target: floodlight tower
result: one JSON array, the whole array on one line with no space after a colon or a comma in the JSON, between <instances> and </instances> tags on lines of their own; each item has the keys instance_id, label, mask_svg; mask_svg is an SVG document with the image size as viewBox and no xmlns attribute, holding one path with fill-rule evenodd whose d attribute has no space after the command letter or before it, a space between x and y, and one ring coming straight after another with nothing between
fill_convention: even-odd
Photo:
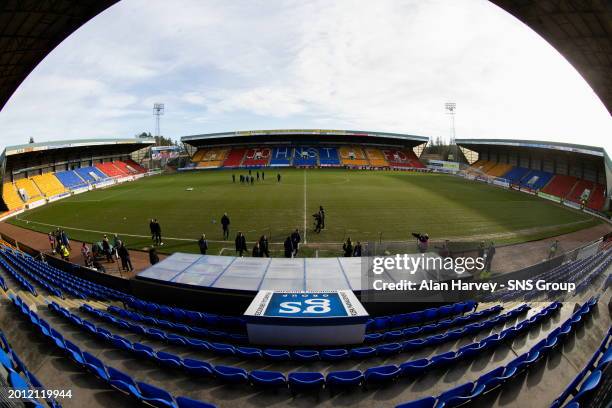
<instances>
[{"instance_id":1,"label":"floodlight tower","mask_svg":"<svg viewBox=\"0 0 612 408\"><path fill-rule=\"evenodd\" d=\"M450 117L450 130L449 147L453 153L453 160L457 161L458 159L457 148L455 140L455 123L456 103L452 102L446 102L445 105L445 111Z\"/></svg>"},{"instance_id":2,"label":"floodlight tower","mask_svg":"<svg viewBox=\"0 0 612 408\"><path fill-rule=\"evenodd\" d=\"M445 109L446 113L450 116L450 145L453 145L455 142L455 119L454 121L456 110L456 103L452 102L448 102L446 103L445 104Z\"/></svg>"},{"instance_id":3,"label":"floodlight tower","mask_svg":"<svg viewBox=\"0 0 612 408\"><path fill-rule=\"evenodd\" d=\"M155 136L161 136L160 133L160 116L164 115L165 105L162 103L154 103L153 110L153 114L156 118L156 123Z\"/></svg>"}]
</instances>

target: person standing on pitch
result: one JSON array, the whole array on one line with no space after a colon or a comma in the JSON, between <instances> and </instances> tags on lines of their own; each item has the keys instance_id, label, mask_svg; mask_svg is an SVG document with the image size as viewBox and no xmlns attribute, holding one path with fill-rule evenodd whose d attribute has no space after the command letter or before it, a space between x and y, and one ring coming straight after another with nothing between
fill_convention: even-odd
<instances>
[{"instance_id":1,"label":"person standing on pitch","mask_svg":"<svg viewBox=\"0 0 612 408\"><path fill-rule=\"evenodd\" d=\"M150 221L149 225L151 234L151 238L154 243L155 239L155 224L154 219L150 219Z\"/></svg>"},{"instance_id":2,"label":"person standing on pitch","mask_svg":"<svg viewBox=\"0 0 612 408\"><path fill-rule=\"evenodd\" d=\"M265 174L263 170L262 173L262 181L265 181Z\"/></svg>"},{"instance_id":3,"label":"person standing on pitch","mask_svg":"<svg viewBox=\"0 0 612 408\"><path fill-rule=\"evenodd\" d=\"M260 256L263 257L270 257L269 250L269 243L266 235L262 235L260 238L259 243Z\"/></svg>"},{"instance_id":4,"label":"person standing on pitch","mask_svg":"<svg viewBox=\"0 0 612 408\"><path fill-rule=\"evenodd\" d=\"M293 257L296 257L298 253L299 245L301 241L301 237L298 229L296 228L294 232L291 235L291 239L293 250Z\"/></svg>"},{"instance_id":5,"label":"person standing on pitch","mask_svg":"<svg viewBox=\"0 0 612 408\"><path fill-rule=\"evenodd\" d=\"M154 219L155 242L156 246L157 245L163 246L162 237L161 227L157 219Z\"/></svg>"},{"instance_id":6,"label":"person standing on pitch","mask_svg":"<svg viewBox=\"0 0 612 408\"><path fill-rule=\"evenodd\" d=\"M277 183L280 183L281 179L281 177L280 173L277 173Z\"/></svg>"},{"instance_id":7,"label":"person standing on pitch","mask_svg":"<svg viewBox=\"0 0 612 408\"><path fill-rule=\"evenodd\" d=\"M291 236L287 236L287 237L284 242L284 254L285 258L292 258L293 252L293 246L291 238Z\"/></svg>"},{"instance_id":8,"label":"person standing on pitch","mask_svg":"<svg viewBox=\"0 0 612 408\"><path fill-rule=\"evenodd\" d=\"M223 234L223 239L226 240L229 238L229 230L230 220L226 212L224 214L221 218L221 222Z\"/></svg>"},{"instance_id":9,"label":"person standing on pitch","mask_svg":"<svg viewBox=\"0 0 612 408\"><path fill-rule=\"evenodd\" d=\"M260 176L259 171L256 172L256 178L258 182L260 178Z\"/></svg>"},{"instance_id":10,"label":"person standing on pitch","mask_svg":"<svg viewBox=\"0 0 612 408\"><path fill-rule=\"evenodd\" d=\"M253 248L252 253L252 257L262 257L262 255L260 249L259 242L256 242Z\"/></svg>"},{"instance_id":11,"label":"person standing on pitch","mask_svg":"<svg viewBox=\"0 0 612 408\"><path fill-rule=\"evenodd\" d=\"M235 183L236 181L235 174L232 174L232 182Z\"/></svg>"},{"instance_id":12,"label":"person standing on pitch","mask_svg":"<svg viewBox=\"0 0 612 408\"><path fill-rule=\"evenodd\" d=\"M353 252L352 256L355 257L361 257L362 255L362 246L359 240L357 242L353 250Z\"/></svg>"},{"instance_id":13,"label":"person standing on pitch","mask_svg":"<svg viewBox=\"0 0 612 408\"><path fill-rule=\"evenodd\" d=\"M235 239L235 246L238 256L242 257L244 252L248 251L246 243L246 237L239 231Z\"/></svg>"},{"instance_id":14,"label":"person standing on pitch","mask_svg":"<svg viewBox=\"0 0 612 408\"><path fill-rule=\"evenodd\" d=\"M320 206L319 210L321 226L320 230L321 229L325 229L325 211L322 206Z\"/></svg>"},{"instance_id":15,"label":"person standing on pitch","mask_svg":"<svg viewBox=\"0 0 612 408\"><path fill-rule=\"evenodd\" d=\"M353 246L350 237L348 237L346 242L343 245L344 258L345 257L351 257L353 254Z\"/></svg>"},{"instance_id":16,"label":"person standing on pitch","mask_svg":"<svg viewBox=\"0 0 612 408\"><path fill-rule=\"evenodd\" d=\"M202 255L206 255L207 249L208 249L208 245L205 234L202 234L201 238L198 240L198 244L200 252Z\"/></svg>"}]
</instances>

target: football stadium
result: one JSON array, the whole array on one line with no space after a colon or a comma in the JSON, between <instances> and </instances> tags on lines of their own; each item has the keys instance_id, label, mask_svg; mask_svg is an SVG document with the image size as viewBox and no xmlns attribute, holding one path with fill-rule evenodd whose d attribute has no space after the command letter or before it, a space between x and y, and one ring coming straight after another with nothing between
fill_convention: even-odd
<instances>
[{"instance_id":1,"label":"football stadium","mask_svg":"<svg viewBox=\"0 0 612 408\"><path fill-rule=\"evenodd\" d=\"M432 136L371 130L278 128L181 135L169 146L146 134L135 137L59 139L4 146L0 159L0 402L7 407L285 407L609 407L612 400L612 161L604 147L547 140L452 138L446 155L437 150ZM523 22L563 53L612 112L612 20L610 8L594 3L547 2L491 1ZM6 28L0 38L0 110L35 68L56 46L118 1L66 1L0 5L0 19Z\"/></svg>"}]
</instances>

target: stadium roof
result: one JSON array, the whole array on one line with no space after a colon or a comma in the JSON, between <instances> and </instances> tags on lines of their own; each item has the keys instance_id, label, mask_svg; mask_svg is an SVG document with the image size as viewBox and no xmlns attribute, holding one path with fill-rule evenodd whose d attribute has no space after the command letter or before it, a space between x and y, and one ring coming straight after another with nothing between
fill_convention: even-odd
<instances>
[{"instance_id":1,"label":"stadium roof","mask_svg":"<svg viewBox=\"0 0 612 408\"><path fill-rule=\"evenodd\" d=\"M608 110L612 115L612 3L608 0L490 0L495 4L511 14L527 25L551 44L575 67L598 95Z\"/></svg>"},{"instance_id":2,"label":"stadium roof","mask_svg":"<svg viewBox=\"0 0 612 408\"><path fill-rule=\"evenodd\" d=\"M462 146L482 145L533 148L546 149L562 151L604 157L605 153L604 149L600 147L556 142L527 140L503 139L456 139L457 145Z\"/></svg>"},{"instance_id":3,"label":"stadium roof","mask_svg":"<svg viewBox=\"0 0 612 408\"><path fill-rule=\"evenodd\" d=\"M32 143L5 147L2 157L26 153L56 149L82 147L87 147L109 145L133 145L140 144L148 146L154 144L155 142L153 138L123 138L119 139L108 138L104 139L82 139L74 140L56 141L41 143Z\"/></svg>"},{"instance_id":4,"label":"stadium roof","mask_svg":"<svg viewBox=\"0 0 612 408\"><path fill-rule=\"evenodd\" d=\"M352 130L307 129L278 129L274 130L263 130L241 131L215 133L186 136L181 137L182 142L198 141L212 139L230 138L244 136L284 135L325 135L375 137L381 137L425 143L429 141L429 137L404 134L366 131Z\"/></svg>"},{"instance_id":5,"label":"stadium roof","mask_svg":"<svg viewBox=\"0 0 612 408\"><path fill-rule=\"evenodd\" d=\"M23 81L48 54L67 37L92 18L119 1L117 0L1 0L0 5L0 110Z\"/></svg>"}]
</instances>

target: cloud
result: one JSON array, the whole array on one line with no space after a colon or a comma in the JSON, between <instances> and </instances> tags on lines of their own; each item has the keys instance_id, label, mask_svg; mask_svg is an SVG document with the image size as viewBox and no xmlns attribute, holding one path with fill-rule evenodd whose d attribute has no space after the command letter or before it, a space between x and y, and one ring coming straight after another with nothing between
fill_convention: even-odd
<instances>
[{"instance_id":1,"label":"cloud","mask_svg":"<svg viewBox=\"0 0 612 408\"><path fill-rule=\"evenodd\" d=\"M387 131L434 136L448 136L448 119L443 110L445 101L457 102L457 137L537 139L604 145L612 132L610 116L588 85L561 55L522 23L485 0L444 0L330 1L323 0L215 1L184 0L173 2L153 2L145 0L124 0L92 20L53 51L36 69L0 113L0 123L7 144L21 143L34 133L37 140L130 135L153 130L152 103L165 102L166 114L162 120L162 131L169 136L254 128L345 128Z\"/></svg>"}]
</instances>

